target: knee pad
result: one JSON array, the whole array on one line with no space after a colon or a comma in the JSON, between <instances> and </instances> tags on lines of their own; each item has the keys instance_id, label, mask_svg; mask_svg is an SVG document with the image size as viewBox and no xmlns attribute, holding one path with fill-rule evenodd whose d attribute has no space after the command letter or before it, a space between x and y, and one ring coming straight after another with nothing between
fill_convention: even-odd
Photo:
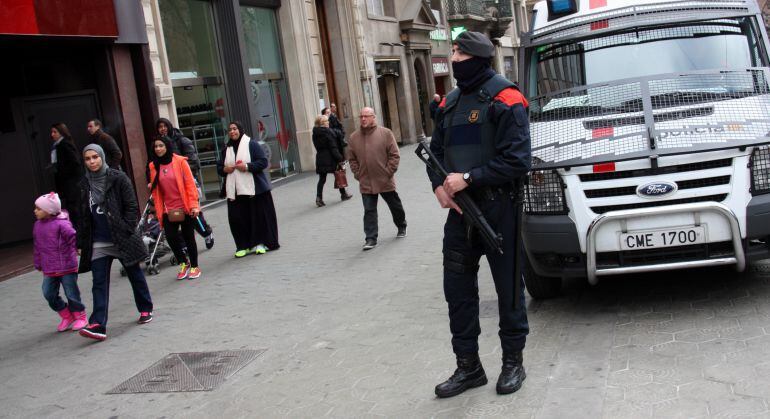
<instances>
[{"instance_id":1,"label":"knee pad","mask_svg":"<svg viewBox=\"0 0 770 419\"><path fill-rule=\"evenodd\" d=\"M443 253L444 255L443 264L446 270L456 273L463 274L473 274L477 273L479 266L477 260L474 258L457 251L445 249Z\"/></svg>"}]
</instances>

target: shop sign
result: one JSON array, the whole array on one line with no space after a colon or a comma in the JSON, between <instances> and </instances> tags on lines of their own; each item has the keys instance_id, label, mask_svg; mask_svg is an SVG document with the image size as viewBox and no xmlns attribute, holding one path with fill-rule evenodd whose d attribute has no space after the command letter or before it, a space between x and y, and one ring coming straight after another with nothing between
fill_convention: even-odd
<instances>
[{"instance_id":1,"label":"shop sign","mask_svg":"<svg viewBox=\"0 0 770 419\"><path fill-rule=\"evenodd\" d=\"M443 28L439 28L434 30L429 33L430 40L445 41L448 39L447 31Z\"/></svg>"},{"instance_id":2,"label":"shop sign","mask_svg":"<svg viewBox=\"0 0 770 419\"><path fill-rule=\"evenodd\" d=\"M0 0L0 34L35 35L109 37L114 38L118 36L118 30L114 4L114 0L93 0L73 2L72 0Z\"/></svg>"},{"instance_id":3,"label":"shop sign","mask_svg":"<svg viewBox=\"0 0 770 419\"><path fill-rule=\"evenodd\" d=\"M445 57L431 57L432 67L434 76L444 76L449 74L449 60Z\"/></svg>"}]
</instances>

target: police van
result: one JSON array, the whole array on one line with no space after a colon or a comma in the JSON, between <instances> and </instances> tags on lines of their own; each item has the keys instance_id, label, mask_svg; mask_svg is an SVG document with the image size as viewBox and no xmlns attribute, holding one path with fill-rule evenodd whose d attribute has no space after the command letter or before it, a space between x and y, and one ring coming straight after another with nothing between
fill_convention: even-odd
<instances>
[{"instance_id":1,"label":"police van","mask_svg":"<svg viewBox=\"0 0 770 419\"><path fill-rule=\"evenodd\" d=\"M770 63L767 34L758 4L753 0L555 0L536 3L530 31L523 37L519 72L522 91L529 98L533 164L525 190L522 232L528 262L524 269L525 284L534 298L547 298L558 294L563 278L585 278L594 285L604 276L728 265L743 272L752 261L769 258L768 241L770 230Z\"/></svg>"}]
</instances>

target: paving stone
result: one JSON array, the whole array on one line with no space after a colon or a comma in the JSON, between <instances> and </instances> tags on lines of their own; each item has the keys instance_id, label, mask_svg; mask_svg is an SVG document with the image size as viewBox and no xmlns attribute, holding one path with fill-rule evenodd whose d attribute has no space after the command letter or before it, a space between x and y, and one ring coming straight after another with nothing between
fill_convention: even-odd
<instances>
[{"instance_id":1,"label":"paving stone","mask_svg":"<svg viewBox=\"0 0 770 419\"><path fill-rule=\"evenodd\" d=\"M737 417L753 415L763 413L767 411L767 407L762 399L738 395L731 395L727 397L716 398L708 402L711 415L718 417Z\"/></svg>"},{"instance_id":2,"label":"paving stone","mask_svg":"<svg viewBox=\"0 0 770 419\"><path fill-rule=\"evenodd\" d=\"M729 384L722 383L708 380L699 380L679 386L679 396L686 398L705 401L722 399L732 395L732 392Z\"/></svg>"},{"instance_id":3,"label":"paving stone","mask_svg":"<svg viewBox=\"0 0 770 419\"><path fill-rule=\"evenodd\" d=\"M644 370L629 369L627 370L611 372L609 375L607 381L609 385L627 387L645 384L652 382L652 373Z\"/></svg>"},{"instance_id":4,"label":"paving stone","mask_svg":"<svg viewBox=\"0 0 770 419\"><path fill-rule=\"evenodd\" d=\"M667 400L677 398L677 387L672 385L657 383L649 383L643 385L630 387L626 389L625 396L625 400L641 404L652 404Z\"/></svg>"},{"instance_id":5,"label":"paving stone","mask_svg":"<svg viewBox=\"0 0 770 419\"><path fill-rule=\"evenodd\" d=\"M653 405L653 417L662 418L678 419L693 418L700 418L708 416L708 406L706 402L698 400L683 398L676 398L657 403Z\"/></svg>"}]
</instances>

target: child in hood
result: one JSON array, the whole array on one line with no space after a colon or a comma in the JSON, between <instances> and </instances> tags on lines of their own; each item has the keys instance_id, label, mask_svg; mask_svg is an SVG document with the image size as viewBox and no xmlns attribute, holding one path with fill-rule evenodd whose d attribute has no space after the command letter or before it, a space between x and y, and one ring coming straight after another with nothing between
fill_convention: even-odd
<instances>
[{"instance_id":1,"label":"child in hood","mask_svg":"<svg viewBox=\"0 0 770 419\"><path fill-rule=\"evenodd\" d=\"M78 258L76 244L76 233L66 211L62 211L60 198L55 192L37 198L34 211L37 220L33 229L34 253L34 268L44 273L42 290L45 298L51 308L58 313L61 319L56 331L62 332L70 329L79 330L87 325L85 307L81 301L80 292L77 284ZM67 299L66 304L58 293L61 284Z\"/></svg>"}]
</instances>

